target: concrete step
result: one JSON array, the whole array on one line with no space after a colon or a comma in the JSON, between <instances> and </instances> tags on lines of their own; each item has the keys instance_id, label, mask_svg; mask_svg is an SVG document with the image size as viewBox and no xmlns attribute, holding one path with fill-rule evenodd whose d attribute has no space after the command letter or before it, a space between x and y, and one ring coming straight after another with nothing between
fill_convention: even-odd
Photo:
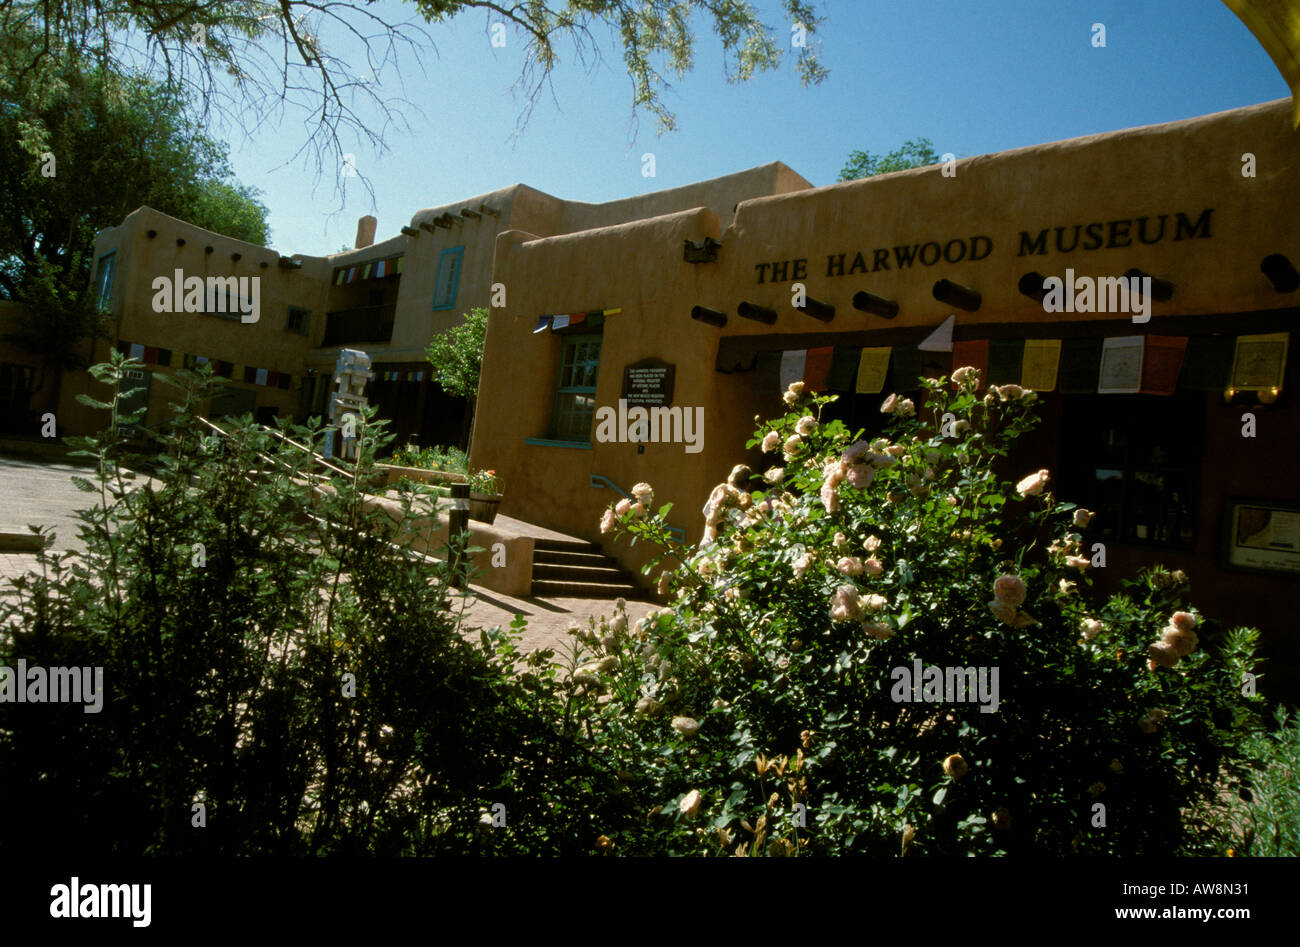
<instances>
[{"instance_id":1,"label":"concrete step","mask_svg":"<svg viewBox=\"0 0 1300 947\"><path fill-rule=\"evenodd\" d=\"M579 540L563 540L544 538L537 538L534 542L534 550L561 552L578 552L603 554L601 547L597 544Z\"/></svg>"},{"instance_id":2,"label":"concrete step","mask_svg":"<svg viewBox=\"0 0 1300 947\"><path fill-rule=\"evenodd\" d=\"M606 583L625 585L633 583L633 577L611 560L597 565L558 565L535 562L533 566L533 580L537 580Z\"/></svg>"},{"instance_id":3,"label":"concrete step","mask_svg":"<svg viewBox=\"0 0 1300 947\"><path fill-rule=\"evenodd\" d=\"M532 585L532 597L549 598L589 598L614 599L620 597L635 597L639 590L631 584L593 583L540 580L533 580Z\"/></svg>"},{"instance_id":4,"label":"concrete step","mask_svg":"<svg viewBox=\"0 0 1300 947\"><path fill-rule=\"evenodd\" d=\"M598 552L560 551L538 549L534 547L534 564L542 563L550 565L596 566L608 564L612 561L610 557Z\"/></svg>"}]
</instances>

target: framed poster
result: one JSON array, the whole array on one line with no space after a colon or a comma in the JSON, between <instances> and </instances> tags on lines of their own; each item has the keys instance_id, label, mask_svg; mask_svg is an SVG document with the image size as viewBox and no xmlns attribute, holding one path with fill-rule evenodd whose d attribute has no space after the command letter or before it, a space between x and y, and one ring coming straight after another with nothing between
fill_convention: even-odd
<instances>
[{"instance_id":1,"label":"framed poster","mask_svg":"<svg viewBox=\"0 0 1300 947\"><path fill-rule=\"evenodd\" d=\"M1104 339L1102 351L1097 393L1138 393L1141 388L1142 369L1145 344L1145 336L1129 336L1125 337L1111 337Z\"/></svg>"},{"instance_id":2,"label":"framed poster","mask_svg":"<svg viewBox=\"0 0 1300 947\"><path fill-rule=\"evenodd\" d=\"M1230 383L1231 388L1248 390L1281 389L1283 381L1289 338L1288 332L1263 335L1240 336L1237 341Z\"/></svg>"},{"instance_id":3,"label":"framed poster","mask_svg":"<svg viewBox=\"0 0 1300 947\"><path fill-rule=\"evenodd\" d=\"M1300 501L1267 500L1233 497L1226 501L1222 565L1228 569L1278 575L1287 575L1300 578Z\"/></svg>"}]
</instances>

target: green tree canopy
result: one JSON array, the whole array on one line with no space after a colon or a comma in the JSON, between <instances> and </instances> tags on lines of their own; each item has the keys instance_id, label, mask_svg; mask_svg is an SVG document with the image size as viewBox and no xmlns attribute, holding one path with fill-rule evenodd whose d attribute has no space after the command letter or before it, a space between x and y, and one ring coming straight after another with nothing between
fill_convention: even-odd
<instances>
[{"instance_id":1,"label":"green tree canopy","mask_svg":"<svg viewBox=\"0 0 1300 947\"><path fill-rule=\"evenodd\" d=\"M848 161L840 172L838 180L842 182L913 168L926 166L938 163L940 159L934 150L932 142L926 137L907 141L899 148L885 155L872 155L869 151L855 150L851 152Z\"/></svg>"},{"instance_id":2,"label":"green tree canopy","mask_svg":"<svg viewBox=\"0 0 1300 947\"><path fill-rule=\"evenodd\" d=\"M433 368L434 379L448 394L473 400L477 397L483 349L489 310L479 307L470 310L461 324L435 337L426 348L426 355Z\"/></svg>"},{"instance_id":3,"label":"green tree canopy","mask_svg":"<svg viewBox=\"0 0 1300 947\"><path fill-rule=\"evenodd\" d=\"M433 43L419 24L391 22L368 0L321 3L303 0L0 0L0 35L28 31L31 38L23 43L24 67L33 71L75 49L119 75L143 69L172 89L193 92L202 105L245 129L266 119L268 111L289 107L305 116L311 134L304 147L320 168L340 165L346 134L383 148L383 130L400 117L405 102L383 86L384 75L410 71ZM779 65L787 48L795 51L800 80L806 85L825 78L814 33L821 20L810 0L781 0L770 5L781 13L774 27L764 23L754 0L531 0L525 3L501 3L494 0L404 0L403 6L428 24L440 24L462 14L482 14L486 44L513 31L512 44L523 41L524 55L518 85L526 94L521 123L526 120L564 50L580 62L600 58L601 46L592 34L604 26L612 34L631 78L633 114L642 108L653 114L661 131L675 128L675 118L662 101L670 77L680 78L693 68L697 15L721 40L728 80L743 81ZM343 48L354 50L352 60L341 58Z\"/></svg>"}]
</instances>

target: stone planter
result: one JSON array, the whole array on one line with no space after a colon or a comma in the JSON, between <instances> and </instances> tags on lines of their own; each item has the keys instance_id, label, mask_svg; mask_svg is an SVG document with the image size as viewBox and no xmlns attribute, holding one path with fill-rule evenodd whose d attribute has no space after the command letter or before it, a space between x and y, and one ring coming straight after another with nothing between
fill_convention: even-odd
<instances>
[{"instance_id":1,"label":"stone planter","mask_svg":"<svg viewBox=\"0 0 1300 947\"><path fill-rule=\"evenodd\" d=\"M469 503L469 519L491 525L494 521L502 499L502 494L486 494L471 492Z\"/></svg>"}]
</instances>

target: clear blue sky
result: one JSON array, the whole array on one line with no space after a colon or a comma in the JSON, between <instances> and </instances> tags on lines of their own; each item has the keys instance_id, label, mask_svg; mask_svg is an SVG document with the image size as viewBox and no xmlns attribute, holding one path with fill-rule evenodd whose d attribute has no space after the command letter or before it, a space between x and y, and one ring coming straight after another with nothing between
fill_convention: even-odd
<instances>
[{"instance_id":1,"label":"clear blue sky","mask_svg":"<svg viewBox=\"0 0 1300 947\"><path fill-rule=\"evenodd\" d=\"M695 70L669 90L665 101L678 116L679 130L657 137L652 115L631 121L632 88L612 36L599 33L601 61L582 66L569 48L522 135L513 136L525 99L512 91L523 60L522 38L510 31L505 50L491 47L486 13L465 13L449 24L425 26L438 51L426 56L424 74L407 58L379 79L382 88L413 102L405 111L410 128L389 128L384 154L358 142L348 147L375 187L374 203L353 179L341 211L332 168L318 180L302 160L289 161L304 137L302 114L291 112L252 138L232 137L232 163L241 181L259 188L269 209L273 245L282 252L331 253L352 244L359 215L376 214L380 239L392 236L420 209L521 182L563 198L597 202L680 185L781 159L817 186L834 182L851 149L890 152L908 138L929 137L938 152L968 156L1127 127L1174 120L1285 97L1290 92L1263 48L1220 0L821 0L826 21L818 32L829 77L819 86L801 87L790 55L782 68L741 84L725 82L720 44L704 21L698 19ZM786 44L790 34L774 1L758 2ZM379 0L373 8L399 21L413 9L393 0ZM657 177L641 176L641 155L655 153ZM1106 24L1106 48L1092 47L1092 23Z\"/></svg>"}]
</instances>

